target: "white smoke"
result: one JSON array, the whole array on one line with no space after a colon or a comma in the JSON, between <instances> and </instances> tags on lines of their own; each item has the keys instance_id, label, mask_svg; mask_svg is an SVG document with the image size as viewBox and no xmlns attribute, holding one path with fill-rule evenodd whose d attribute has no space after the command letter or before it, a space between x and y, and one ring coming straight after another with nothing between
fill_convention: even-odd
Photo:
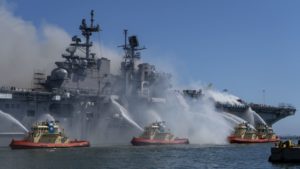
<instances>
[{"instance_id":1,"label":"white smoke","mask_svg":"<svg viewBox=\"0 0 300 169\"><path fill-rule=\"evenodd\" d=\"M0 6L0 35L1 39L0 44L0 56L1 60L0 65L0 86L13 86L26 88L31 87L34 71L41 71L49 75L52 68L54 68L54 62L58 60L62 60L61 55L65 50L71 41L71 36L65 31L57 26L46 23L41 26L40 30L32 23L16 16L4 6ZM97 44L94 49L98 57L103 56L111 60L112 66L111 65L112 73L116 73L120 65L121 56L120 56L113 50ZM77 28L76 24L73 28ZM80 33L78 29L78 34Z\"/></svg>"},{"instance_id":2,"label":"white smoke","mask_svg":"<svg viewBox=\"0 0 300 169\"><path fill-rule=\"evenodd\" d=\"M0 44L0 55L1 59L0 66L0 85L13 85L19 87L30 87L32 76L34 69L45 69L49 68L51 61L57 59L60 55L64 48L64 43L68 42L69 38L68 34L63 31L55 26L46 24L42 28L42 37L39 37L36 27L31 23L20 18L15 16L3 6L0 9L0 35L1 39Z\"/></svg>"},{"instance_id":3,"label":"white smoke","mask_svg":"<svg viewBox=\"0 0 300 169\"><path fill-rule=\"evenodd\" d=\"M109 59L110 59L111 62L110 63L111 73L117 75L115 74L120 74L120 67L122 60L123 59L121 54L114 50L104 46L98 43L96 43L95 42L93 51L97 54L98 57L105 57Z\"/></svg>"},{"instance_id":4,"label":"white smoke","mask_svg":"<svg viewBox=\"0 0 300 169\"><path fill-rule=\"evenodd\" d=\"M182 90L187 89L193 89L198 91L201 90L202 94L207 98L213 100L211 101L217 102L223 104L227 104L235 106L241 106L245 105L240 101L243 101L239 97L232 94L228 92L222 91L224 92L218 91L220 90L215 89L211 83L209 84L202 83L198 81L190 83L188 86L181 87L183 86L178 87Z\"/></svg>"},{"instance_id":5,"label":"white smoke","mask_svg":"<svg viewBox=\"0 0 300 169\"><path fill-rule=\"evenodd\" d=\"M137 120L137 122L143 126L148 125L152 122L159 121L165 121L167 126L176 137L188 138L192 144L227 144L227 138L231 133L237 123L232 123L232 121L227 120L223 115L224 112L217 111L212 100L205 97L200 99L193 99L186 97L180 92L176 91L176 92L171 91L166 97L166 103L161 104L157 106L153 105L147 105L135 104L134 108L137 113L132 116Z\"/></svg>"},{"instance_id":6,"label":"white smoke","mask_svg":"<svg viewBox=\"0 0 300 169\"><path fill-rule=\"evenodd\" d=\"M38 118L37 122L46 121L55 121L55 119L52 115L48 113L49 114L43 114L40 116Z\"/></svg>"},{"instance_id":7,"label":"white smoke","mask_svg":"<svg viewBox=\"0 0 300 169\"><path fill-rule=\"evenodd\" d=\"M214 104L211 100L205 98L198 100L184 97L179 93L175 93L179 104L182 108L178 110L173 110L173 112L166 117L166 121L168 121L174 130L175 133L181 136L185 136L189 138L191 143L196 144L227 144L227 138L231 133L233 129L234 125L224 118L222 115L223 112L219 112L215 109Z\"/></svg>"},{"instance_id":8,"label":"white smoke","mask_svg":"<svg viewBox=\"0 0 300 169\"><path fill-rule=\"evenodd\" d=\"M212 99L214 100L212 101L218 102L224 104L237 105L239 106L244 105L242 103L237 100L240 100L240 98L231 94L224 92L220 92L216 90L210 89L205 89L207 90L203 90L204 94L208 97Z\"/></svg>"}]
</instances>

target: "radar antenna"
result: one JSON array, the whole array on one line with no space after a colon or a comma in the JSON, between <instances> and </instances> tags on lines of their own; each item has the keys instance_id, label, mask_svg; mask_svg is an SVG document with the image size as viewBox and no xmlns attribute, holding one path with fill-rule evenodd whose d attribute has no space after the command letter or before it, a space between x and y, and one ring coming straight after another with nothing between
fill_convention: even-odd
<instances>
[{"instance_id":1,"label":"radar antenna","mask_svg":"<svg viewBox=\"0 0 300 169\"><path fill-rule=\"evenodd\" d=\"M90 47L92 46L92 42L90 42L90 37L91 37L93 32L97 32L101 31L101 30L98 24L95 27L94 24L94 12L92 9L90 14L91 16L90 22L90 27L87 26L86 19L82 19L81 25L79 27L80 31L81 29L82 34L85 38L85 42L80 44L81 40L77 38L73 40L76 43L72 43L71 46L80 47L84 47L85 49L85 56L88 60L90 56Z\"/></svg>"},{"instance_id":2,"label":"radar antenna","mask_svg":"<svg viewBox=\"0 0 300 169\"><path fill-rule=\"evenodd\" d=\"M123 47L123 49L125 52L124 61L127 66L127 70L132 70L133 72L135 65L135 60L138 59L136 60L140 59L140 53L136 51L147 49L144 47L139 47L139 44L137 36L133 35L128 37L129 46L127 43L127 36L128 30L125 29L124 32L124 45L118 47Z\"/></svg>"}]
</instances>

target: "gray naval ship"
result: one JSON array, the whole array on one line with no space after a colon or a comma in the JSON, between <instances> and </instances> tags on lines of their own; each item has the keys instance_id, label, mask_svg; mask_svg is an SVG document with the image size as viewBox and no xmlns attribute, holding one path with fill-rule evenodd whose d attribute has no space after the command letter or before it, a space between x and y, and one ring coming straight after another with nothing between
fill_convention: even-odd
<instances>
[{"instance_id":1,"label":"gray naval ship","mask_svg":"<svg viewBox=\"0 0 300 169\"><path fill-rule=\"evenodd\" d=\"M120 75L115 75L110 72L110 67L111 61L106 57L98 58L91 50L93 45L92 40L93 33L101 31L99 25L94 25L94 14L92 10L89 25L85 19L83 19L79 28L82 34L83 40L78 36L73 36L69 47L66 48L66 53L62 54L63 61L59 61L55 62L56 68L52 70L49 75L39 72L34 73L33 77L34 87L27 89L17 88L12 86L0 88L0 110L11 115L20 121L26 126L29 126L41 116L45 114L49 114L61 120L69 126L77 130L82 131L78 138L86 137L95 125L104 128L101 124L106 123L105 128L121 128L125 125L133 125L139 127L129 116L127 110L136 116L135 120L139 121L139 117L143 116L144 106L160 106L166 103L166 92L169 92L171 88L171 75L167 73L159 72L155 69L155 66L148 63L139 63L140 55L140 51L146 48L140 46L137 36L127 36L127 30L124 31L125 38L122 47L124 51L124 57L120 67ZM287 116L294 114L296 110L292 107L278 107L255 104L250 104L240 101L243 106L237 106L215 102L215 106L219 109L234 113L237 115L250 107L255 111L270 125ZM201 90L183 90L183 95L194 98L201 97ZM109 123L110 119L121 119L119 125L113 122ZM105 130L103 134L112 131ZM122 113L113 113L118 111ZM126 119L125 123L122 119ZM116 134L124 134L124 132Z\"/></svg>"},{"instance_id":2,"label":"gray naval ship","mask_svg":"<svg viewBox=\"0 0 300 169\"><path fill-rule=\"evenodd\" d=\"M127 110L130 110L130 105L143 104L149 104L162 103L165 101L162 97L167 89L170 88L170 74L157 72L154 65L143 63L137 64L140 59L140 51L146 47L140 47L137 36L127 36L127 30L124 30L125 41L122 47L125 53L124 58L120 66L120 75L113 75L110 71L110 67L111 61L106 57L98 58L91 50L93 45L92 38L93 33L101 31L99 25L94 25L94 11L91 12L89 25L86 19L83 19L79 28L84 40L77 36L73 36L70 45L66 49L66 53L62 54L63 61L59 61L55 62L56 68L51 71L50 76L40 72L35 72L33 76L33 81L34 87L29 89L17 88L13 86L5 87L0 87L0 110L11 115L28 127L42 116L46 114L68 122L68 124L75 127L74 123L82 125L78 130L88 130L93 126L98 125L99 119L103 119L107 122L107 118L118 118L122 116L132 123L131 125L139 126L130 119ZM128 124L124 122L124 124L111 126L118 127ZM121 113L117 115L115 109L119 109ZM84 131L80 133L88 133Z\"/></svg>"}]
</instances>

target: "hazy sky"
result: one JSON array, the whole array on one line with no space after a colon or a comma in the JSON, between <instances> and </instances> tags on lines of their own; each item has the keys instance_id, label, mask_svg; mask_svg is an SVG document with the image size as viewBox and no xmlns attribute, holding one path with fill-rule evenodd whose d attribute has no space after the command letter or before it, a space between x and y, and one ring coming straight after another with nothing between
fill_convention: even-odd
<instances>
[{"instance_id":1,"label":"hazy sky","mask_svg":"<svg viewBox=\"0 0 300 169\"><path fill-rule=\"evenodd\" d=\"M62 0L43 1L25 0L11 0L3 3L13 14L33 24L39 30L45 22L54 25L64 30L71 35L79 33L78 27L83 17L88 17L91 9L95 10L96 21L103 30L100 35L101 42L106 46L113 48L117 51L122 52L117 46L123 43L123 29L128 29L130 34L137 34L141 44L147 47L142 56L145 61L157 64L159 69L173 72L178 86L188 86L201 83L206 84L211 83L219 90L228 89L232 94L236 95L249 102L264 103L262 90L265 90L265 103L275 105L282 102L291 104L298 108L300 107L300 80L299 76L300 68L300 1L292 0L253 0L249 1L237 0L191 0L187 1L161 0L142 1L138 0L88 0L84 1L74 0L70 1ZM300 134L300 115L297 114L280 121L274 127L278 133L291 134Z\"/></svg>"}]
</instances>

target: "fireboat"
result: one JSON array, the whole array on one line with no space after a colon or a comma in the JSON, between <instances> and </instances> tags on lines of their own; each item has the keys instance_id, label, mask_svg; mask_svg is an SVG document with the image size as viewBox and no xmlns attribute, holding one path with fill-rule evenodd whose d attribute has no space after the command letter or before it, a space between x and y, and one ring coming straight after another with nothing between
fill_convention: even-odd
<instances>
[{"instance_id":1,"label":"fireboat","mask_svg":"<svg viewBox=\"0 0 300 169\"><path fill-rule=\"evenodd\" d=\"M134 137L131 141L132 145L136 146L143 145L158 145L177 144L189 144L189 140L186 138L180 138L176 137L172 134L171 133L169 129L166 129L164 120L160 122L155 122L150 125L146 127L145 126L145 131L138 137Z\"/></svg>"},{"instance_id":2,"label":"fireboat","mask_svg":"<svg viewBox=\"0 0 300 169\"><path fill-rule=\"evenodd\" d=\"M12 140L9 146L13 149L24 149L43 148L60 148L81 147L89 147L90 145L91 144L87 141L81 140L70 140L64 133L64 129L61 129L58 125L58 121L46 121L42 122L38 122L33 125L31 129L32 131L28 132L28 136L22 140Z\"/></svg>"},{"instance_id":3,"label":"fireboat","mask_svg":"<svg viewBox=\"0 0 300 169\"><path fill-rule=\"evenodd\" d=\"M231 143L262 143L273 142L277 142L280 140L278 136L274 133L272 128L266 125L261 124L256 127L257 128L256 130L253 126L252 129L248 123L240 123L235 129L234 133L230 136L228 137L228 141Z\"/></svg>"}]
</instances>

